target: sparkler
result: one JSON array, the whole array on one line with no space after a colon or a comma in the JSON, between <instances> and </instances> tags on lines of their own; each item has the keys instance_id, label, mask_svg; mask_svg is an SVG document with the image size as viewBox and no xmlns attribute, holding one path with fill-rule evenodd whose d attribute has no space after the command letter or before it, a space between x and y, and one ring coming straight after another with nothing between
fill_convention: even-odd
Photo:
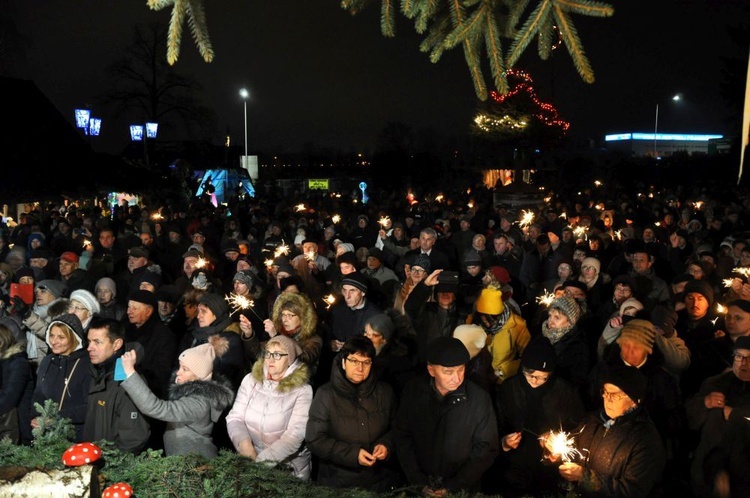
<instances>
[{"instance_id":1,"label":"sparkler","mask_svg":"<svg viewBox=\"0 0 750 498\"><path fill-rule=\"evenodd\" d=\"M317 255L318 254L314 251L310 251L305 253L305 258L310 262L315 262Z\"/></svg>"},{"instance_id":2,"label":"sparkler","mask_svg":"<svg viewBox=\"0 0 750 498\"><path fill-rule=\"evenodd\" d=\"M92 244L90 240L86 240L86 238L83 242L83 246L81 246L85 249L87 246Z\"/></svg>"},{"instance_id":3,"label":"sparkler","mask_svg":"<svg viewBox=\"0 0 750 498\"><path fill-rule=\"evenodd\" d=\"M434 200L437 202L441 202L444 198L443 194L438 194L435 198Z\"/></svg>"},{"instance_id":4,"label":"sparkler","mask_svg":"<svg viewBox=\"0 0 750 498\"><path fill-rule=\"evenodd\" d=\"M157 212L157 213L152 214L150 218L153 220L162 220L164 219L162 215L161 214Z\"/></svg>"},{"instance_id":5,"label":"sparkler","mask_svg":"<svg viewBox=\"0 0 750 498\"><path fill-rule=\"evenodd\" d=\"M327 294L323 299L323 300L327 305L326 309L328 309L335 303L336 299L334 295L332 294Z\"/></svg>"},{"instance_id":6,"label":"sparkler","mask_svg":"<svg viewBox=\"0 0 750 498\"><path fill-rule=\"evenodd\" d=\"M232 309L230 315L238 311L243 310L250 309L262 322L263 320L254 309L254 301L244 296L232 293L224 297Z\"/></svg>"},{"instance_id":7,"label":"sparkler","mask_svg":"<svg viewBox=\"0 0 750 498\"><path fill-rule=\"evenodd\" d=\"M588 227L582 226L577 226L573 231L573 232L577 239L585 235L588 231Z\"/></svg>"},{"instance_id":8,"label":"sparkler","mask_svg":"<svg viewBox=\"0 0 750 498\"><path fill-rule=\"evenodd\" d=\"M273 264L273 259L266 259L264 262L265 266L268 268L270 268Z\"/></svg>"},{"instance_id":9,"label":"sparkler","mask_svg":"<svg viewBox=\"0 0 750 498\"><path fill-rule=\"evenodd\" d=\"M282 255L288 255L289 253L289 246L285 244L280 244L275 250L274 254L274 258L277 258Z\"/></svg>"},{"instance_id":10,"label":"sparkler","mask_svg":"<svg viewBox=\"0 0 750 498\"><path fill-rule=\"evenodd\" d=\"M717 303L716 308L717 313L725 314L728 310L728 308L719 303Z\"/></svg>"},{"instance_id":11,"label":"sparkler","mask_svg":"<svg viewBox=\"0 0 750 498\"><path fill-rule=\"evenodd\" d=\"M199 269L207 267L208 263L210 262L206 259L201 257L199 257L194 267Z\"/></svg>"},{"instance_id":12,"label":"sparkler","mask_svg":"<svg viewBox=\"0 0 750 498\"><path fill-rule=\"evenodd\" d=\"M737 267L739 268L734 268L732 271L746 277L750 276L750 268L742 267Z\"/></svg>"},{"instance_id":13,"label":"sparkler","mask_svg":"<svg viewBox=\"0 0 750 498\"><path fill-rule=\"evenodd\" d=\"M697 201L693 203L695 209L700 210L704 203L703 201Z\"/></svg>"},{"instance_id":14,"label":"sparkler","mask_svg":"<svg viewBox=\"0 0 750 498\"><path fill-rule=\"evenodd\" d=\"M304 204L299 204L295 206L295 211L298 212L304 211L306 208Z\"/></svg>"},{"instance_id":15,"label":"sparkler","mask_svg":"<svg viewBox=\"0 0 750 498\"><path fill-rule=\"evenodd\" d=\"M723 283L724 287L728 288L732 286L734 279L730 279L723 279Z\"/></svg>"},{"instance_id":16,"label":"sparkler","mask_svg":"<svg viewBox=\"0 0 750 498\"><path fill-rule=\"evenodd\" d=\"M546 289L544 291L545 293L541 296L536 297L536 302L545 306L550 306L554 300L555 298L555 294L553 293L548 293Z\"/></svg>"},{"instance_id":17,"label":"sparkler","mask_svg":"<svg viewBox=\"0 0 750 498\"><path fill-rule=\"evenodd\" d=\"M534 213L531 211L524 211L526 210L522 211L522 217L519 223L519 227L525 228L527 227L533 222L534 218Z\"/></svg>"},{"instance_id":18,"label":"sparkler","mask_svg":"<svg viewBox=\"0 0 750 498\"><path fill-rule=\"evenodd\" d=\"M560 455L563 462L567 463L572 461L575 458L583 458L582 454L574 445L575 440L570 433L561 430L558 432L551 430L546 438L545 445L550 448L551 454Z\"/></svg>"},{"instance_id":19,"label":"sparkler","mask_svg":"<svg viewBox=\"0 0 750 498\"><path fill-rule=\"evenodd\" d=\"M598 187L602 186L604 184L601 181L597 180L595 180L594 183L595 186Z\"/></svg>"},{"instance_id":20,"label":"sparkler","mask_svg":"<svg viewBox=\"0 0 750 498\"><path fill-rule=\"evenodd\" d=\"M473 209L474 205L474 203L475 202L471 201L467 203L467 206L469 209Z\"/></svg>"},{"instance_id":21,"label":"sparkler","mask_svg":"<svg viewBox=\"0 0 750 498\"><path fill-rule=\"evenodd\" d=\"M384 228L391 222L390 218L387 216L382 216L378 221L379 224Z\"/></svg>"},{"instance_id":22,"label":"sparkler","mask_svg":"<svg viewBox=\"0 0 750 498\"><path fill-rule=\"evenodd\" d=\"M719 317L717 317L712 320L710 320L712 324L712 325L716 325L716 321L717 322Z\"/></svg>"},{"instance_id":23,"label":"sparkler","mask_svg":"<svg viewBox=\"0 0 750 498\"><path fill-rule=\"evenodd\" d=\"M331 221L335 224L339 223L341 219L341 216L337 214L336 214L332 216Z\"/></svg>"},{"instance_id":24,"label":"sparkler","mask_svg":"<svg viewBox=\"0 0 750 498\"><path fill-rule=\"evenodd\" d=\"M565 212L561 212L563 213L560 213L558 217L563 219L567 219L567 213Z\"/></svg>"},{"instance_id":25,"label":"sparkler","mask_svg":"<svg viewBox=\"0 0 750 498\"><path fill-rule=\"evenodd\" d=\"M617 240L621 240L622 238L622 234L621 230L616 230L614 233L615 236Z\"/></svg>"}]
</instances>

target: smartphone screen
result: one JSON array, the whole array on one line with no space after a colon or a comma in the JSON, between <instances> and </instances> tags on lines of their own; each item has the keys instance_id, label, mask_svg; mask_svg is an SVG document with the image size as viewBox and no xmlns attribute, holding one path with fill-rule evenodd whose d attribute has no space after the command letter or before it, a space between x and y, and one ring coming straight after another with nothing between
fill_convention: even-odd
<instances>
[{"instance_id":1,"label":"smartphone screen","mask_svg":"<svg viewBox=\"0 0 750 498\"><path fill-rule=\"evenodd\" d=\"M124 370L122 363L122 358L117 358L116 360L114 374L114 381L122 381L126 380L127 376Z\"/></svg>"}]
</instances>

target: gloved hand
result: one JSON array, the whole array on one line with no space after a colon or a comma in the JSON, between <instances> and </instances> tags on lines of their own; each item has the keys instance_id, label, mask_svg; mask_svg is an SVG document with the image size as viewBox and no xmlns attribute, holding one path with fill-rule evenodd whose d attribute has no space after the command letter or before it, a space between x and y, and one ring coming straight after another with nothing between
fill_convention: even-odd
<instances>
[{"instance_id":1,"label":"gloved hand","mask_svg":"<svg viewBox=\"0 0 750 498\"><path fill-rule=\"evenodd\" d=\"M15 296L12 298L13 308L13 313L19 316L23 319L25 319L29 317L32 311L31 306L25 303L20 296Z\"/></svg>"}]
</instances>

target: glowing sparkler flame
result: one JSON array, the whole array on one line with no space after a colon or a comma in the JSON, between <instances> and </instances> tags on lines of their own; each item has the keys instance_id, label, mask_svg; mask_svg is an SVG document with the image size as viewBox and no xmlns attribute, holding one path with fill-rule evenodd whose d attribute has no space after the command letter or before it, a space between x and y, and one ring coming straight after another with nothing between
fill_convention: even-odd
<instances>
[{"instance_id":1,"label":"glowing sparkler flame","mask_svg":"<svg viewBox=\"0 0 750 498\"><path fill-rule=\"evenodd\" d=\"M441 202L444 198L443 194L439 194L435 197L435 201L437 202Z\"/></svg>"},{"instance_id":2,"label":"glowing sparkler flame","mask_svg":"<svg viewBox=\"0 0 750 498\"><path fill-rule=\"evenodd\" d=\"M584 235L588 232L588 227L582 226L577 226L573 231L573 232L576 237L580 237Z\"/></svg>"},{"instance_id":3,"label":"glowing sparkler flame","mask_svg":"<svg viewBox=\"0 0 750 498\"><path fill-rule=\"evenodd\" d=\"M467 207L470 209L472 209L474 207L474 203L475 202L471 201L467 203Z\"/></svg>"},{"instance_id":4,"label":"glowing sparkler flame","mask_svg":"<svg viewBox=\"0 0 750 498\"><path fill-rule=\"evenodd\" d=\"M562 212L558 217L563 219L567 219L567 214L566 212Z\"/></svg>"},{"instance_id":5,"label":"glowing sparkler flame","mask_svg":"<svg viewBox=\"0 0 750 498\"><path fill-rule=\"evenodd\" d=\"M331 221L335 224L339 223L341 219L341 216L337 214L336 214L332 216Z\"/></svg>"},{"instance_id":6,"label":"glowing sparkler flame","mask_svg":"<svg viewBox=\"0 0 750 498\"><path fill-rule=\"evenodd\" d=\"M153 213L150 218L153 220L162 220L164 219L162 215L159 213Z\"/></svg>"},{"instance_id":7,"label":"glowing sparkler flame","mask_svg":"<svg viewBox=\"0 0 750 498\"><path fill-rule=\"evenodd\" d=\"M734 279L723 279L723 283L724 287L728 288L732 286Z\"/></svg>"},{"instance_id":8,"label":"glowing sparkler flame","mask_svg":"<svg viewBox=\"0 0 750 498\"><path fill-rule=\"evenodd\" d=\"M265 266L267 267L271 267L273 264L273 259L266 259L264 262Z\"/></svg>"},{"instance_id":9,"label":"glowing sparkler flame","mask_svg":"<svg viewBox=\"0 0 750 498\"><path fill-rule=\"evenodd\" d=\"M700 210L704 203L703 201L697 201L693 203L695 209Z\"/></svg>"},{"instance_id":10,"label":"glowing sparkler flame","mask_svg":"<svg viewBox=\"0 0 750 498\"><path fill-rule=\"evenodd\" d=\"M617 240L621 240L622 238L622 234L621 230L616 230L614 233L615 236Z\"/></svg>"},{"instance_id":11,"label":"glowing sparkler flame","mask_svg":"<svg viewBox=\"0 0 750 498\"><path fill-rule=\"evenodd\" d=\"M387 216L382 216L378 221L378 222L381 226L385 228L391 221L389 217Z\"/></svg>"},{"instance_id":12,"label":"glowing sparkler flame","mask_svg":"<svg viewBox=\"0 0 750 498\"><path fill-rule=\"evenodd\" d=\"M750 276L750 268L742 267L737 267L739 268L734 268L732 271L746 277Z\"/></svg>"},{"instance_id":13,"label":"glowing sparkler flame","mask_svg":"<svg viewBox=\"0 0 750 498\"><path fill-rule=\"evenodd\" d=\"M712 325L716 325L716 321L717 322L719 317L717 317L712 320L710 320L712 324Z\"/></svg>"},{"instance_id":14,"label":"glowing sparkler flame","mask_svg":"<svg viewBox=\"0 0 750 498\"><path fill-rule=\"evenodd\" d=\"M659 226L661 226L661 222L658 222L658 221L653 224L658 227Z\"/></svg>"},{"instance_id":15,"label":"glowing sparkler flame","mask_svg":"<svg viewBox=\"0 0 750 498\"><path fill-rule=\"evenodd\" d=\"M84 250L88 245L92 245L92 242L89 240L85 239L83 242L82 248L83 246Z\"/></svg>"},{"instance_id":16,"label":"glowing sparkler flame","mask_svg":"<svg viewBox=\"0 0 750 498\"><path fill-rule=\"evenodd\" d=\"M716 308L717 313L725 314L728 310L728 308L719 303L717 303Z\"/></svg>"},{"instance_id":17,"label":"glowing sparkler flame","mask_svg":"<svg viewBox=\"0 0 750 498\"><path fill-rule=\"evenodd\" d=\"M334 295L332 294L327 294L323 299L323 300L327 305L327 309L335 303L336 299Z\"/></svg>"},{"instance_id":18,"label":"glowing sparkler flame","mask_svg":"<svg viewBox=\"0 0 750 498\"><path fill-rule=\"evenodd\" d=\"M531 211L524 211L526 210L522 211L523 214L519 224L520 227L527 227L533 222L534 218L534 213Z\"/></svg>"},{"instance_id":19,"label":"glowing sparkler flame","mask_svg":"<svg viewBox=\"0 0 750 498\"><path fill-rule=\"evenodd\" d=\"M280 244L275 250L274 254L274 258L276 258L282 255L288 255L289 253L289 246L285 244Z\"/></svg>"},{"instance_id":20,"label":"glowing sparkler flame","mask_svg":"<svg viewBox=\"0 0 750 498\"><path fill-rule=\"evenodd\" d=\"M597 180L595 180L594 183L595 186L598 187L602 186L604 184L601 181Z\"/></svg>"},{"instance_id":21,"label":"glowing sparkler flame","mask_svg":"<svg viewBox=\"0 0 750 498\"><path fill-rule=\"evenodd\" d=\"M304 211L306 208L304 204L299 204L295 206L295 211L298 212Z\"/></svg>"},{"instance_id":22,"label":"glowing sparkler flame","mask_svg":"<svg viewBox=\"0 0 750 498\"><path fill-rule=\"evenodd\" d=\"M554 300L556 298L555 297L554 293L547 293L547 291L545 288L545 292L543 295L536 297L536 302L545 306L550 306Z\"/></svg>"},{"instance_id":23,"label":"glowing sparkler flame","mask_svg":"<svg viewBox=\"0 0 750 498\"><path fill-rule=\"evenodd\" d=\"M207 259L200 257L197 260L196 264L195 262L195 268L201 269L199 268L204 268L208 265L209 261Z\"/></svg>"},{"instance_id":24,"label":"glowing sparkler flame","mask_svg":"<svg viewBox=\"0 0 750 498\"><path fill-rule=\"evenodd\" d=\"M231 314L232 314L240 310L244 310L252 308L254 305L254 301L244 296L239 295L232 293L225 297L225 299L228 303L231 309L232 309Z\"/></svg>"},{"instance_id":25,"label":"glowing sparkler flame","mask_svg":"<svg viewBox=\"0 0 750 498\"><path fill-rule=\"evenodd\" d=\"M559 432L551 431L550 432L546 439L546 446L550 447L551 454L560 455L563 462L570 462L575 458L582 458L583 456L581 452L573 445L575 441L571 434L561 430Z\"/></svg>"},{"instance_id":26,"label":"glowing sparkler flame","mask_svg":"<svg viewBox=\"0 0 750 498\"><path fill-rule=\"evenodd\" d=\"M305 257L308 261L313 262L316 260L317 254L315 251L310 251L305 253Z\"/></svg>"}]
</instances>

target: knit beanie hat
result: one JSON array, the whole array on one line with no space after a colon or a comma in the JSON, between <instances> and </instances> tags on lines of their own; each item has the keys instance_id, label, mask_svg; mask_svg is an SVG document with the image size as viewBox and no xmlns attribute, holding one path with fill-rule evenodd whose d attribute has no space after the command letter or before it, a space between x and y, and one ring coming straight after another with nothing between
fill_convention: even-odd
<instances>
[{"instance_id":1,"label":"knit beanie hat","mask_svg":"<svg viewBox=\"0 0 750 498\"><path fill-rule=\"evenodd\" d=\"M431 270L431 264L428 256L423 254L418 254L413 259L410 266L423 268L429 274Z\"/></svg>"},{"instance_id":2,"label":"knit beanie hat","mask_svg":"<svg viewBox=\"0 0 750 498\"><path fill-rule=\"evenodd\" d=\"M36 288L46 288L56 298L61 298L66 288L65 284L59 281L47 279L36 283Z\"/></svg>"},{"instance_id":3,"label":"knit beanie hat","mask_svg":"<svg viewBox=\"0 0 750 498\"><path fill-rule=\"evenodd\" d=\"M368 257L373 257L377 259L382 262L384 258L383 253L383 251L379 248L376 247L372 247L368 249Z\"/></svg>"},{"instance_id":4,"label":"knit beanie hat","mask_svg":"<svg viewBox=\"0 0 750 498\"><path fill-rule=\"evenodd\" d=\"M476 308L477 312L489 315L499 315L504 312L505 307L502 300L502 292L498 289L488 287L483 289L476 301Z\"/></svg>"},{"instance_id":5,"label":"knit beanie hat","mask_svg":"<svg viewBox=\"0 0 750 498\"><path fill-rule=\"evenodd\" d=\"M445 367L454 367L466 364L470 359L469 353L467 349L460 340L454 337L440 336L432 341L427 348L427 362L432 365L439 365Z\"/></svg>"},{"instance_id":6,"label":"knit beanie hat","mask_svg":"<svg viewBox=\"0 0 750 498\"><path fill-rule=\"evenodd\" d=\"M509 284L511 280L510 275L506 268L499 266L492 266L488 269L492 276L492 277L502 284Z\"/></svg>"},{"instance_id":7,"label":"knit beanie hat","mask_svg":"<svg viewBox=\"0 0 750 498\"><path fill-rule=\"evenodd\" d=\"M464 254L463 258L463 262L464 266L482 266L482 261L481 257L479 253L476 249L468 249Z\"/></svg>"},{"instance_id":8,"label":"knit beanie hat","mask_svg":"<svg viewBox=\"0 0 750 498\"><path fill-rule=\"evenodd\" d=\"M72 292L69 298L71 301L75 300L81 303L91 314L100 313L100 305L96 298L93 294L86 290L82 289L79 289Z\"/></svg>"},{"instance_id":9,"label":"knit beanie hat","mask_svg":"<svg viewBox=\"0 0 750 498\"><path fill-rule=\"evenodd\" d=\"M155 309L158 307L158 303L156 297L154 293L146 290L137 289L128 295L128 300L142 303L152 307Z\"/></svg>"},{"instance_id":10,"label":"knit beanie hat","mask_svg":"<svg viewBox=\"0 0 750 498\"><path fill-rule=\"evenodd\" d=\"M642 303L636 299L631 297L625 300L621 305L619 311L620 316L623 316L625 311L629 308L634 308L638 311L645 309Z\"/></svg>"},{"instance_id":11,"label":"knit beanie hat","mask_svg":"<svg viewBox=\"0 0 750 498\"><path fill-rule=\"evenodd\" d=\"M116 285L113 279L107 277L103 277L97 281L95 288L95 292L102 288L108 289L112 294L112 298L116 297Z\"/></svg>"},{"instance_id":12,"label":"knit beanie hat","mask_svg":"<svg viewBox=\"0 0 750 498\"><path fill-rule=\"evenodd\" d=\"M531 341L523 351L521 358L521 366L528 369L546 372L551 372L557 367L557 356L549 339L543 336L538 336Z\"/></svg>"},{"instance_id":13,"label":"knit beanie hat","mask_svg":"<svg viewBox=\"0 0 750 498\"><path fill-rule=\"evenodd\" d=\"M80 319L75 314L69 313L62 313L64 314L57 315L50 323L47 327L45 339L47 344L50 344L49 337L51 329L54 325L58 325L62 324L72 330L77 337L78 341L78 344L75 350L84 349L84 331Z\"/></svg>"},{"instance_id":14,"label":"knit beanie hat","mask_svg":"<svg viewBox=\"0 0 750 498\"><path fill-rule=\"evenodd\" d=\"M353 266L357 266L357 259L355 253L351 251L347 251L337 256L336 260L336 264L339 265L343 263L347 263Z\"/></svg>"},{"instance_id":15,"label":"knit beanie hat","mask_svg":"<svg viewBox=\"0 0 750 498\"><path fill-rule=\"evenodd\" d=\"M586 266L591 266L595 268L597 272L597 274L600 273L601 265L601 264L600 260L594 257L587 257L582 261L581 266L582 268Z\"/></svg>"},{"instance_id":16,"label":"knit beanie hat","mask_svg":"<svg viewBox=\"0 0 750 498\"><path fill-rule=\"evenodd\" d=\"M468 351L470 358L475 358L486 345L487 335L482 326L470 324L464 324L457 326L453 333L453 337L460 340Z\"/></svg>"},{"instance_id":17,"label":"knit beanie hat","mask_svg":"<svg viewBox=\"0 0 750 498\"><path fill-rule=\"evenodd\" d=\"M14 279L13 277L14 282L18 282L22 277L32 277L36 281L35 275L33 269L27 266L21 266L15 273Z\"/></svg>"},{"instance_id":18,"label":"knit beanie hat","mask_svg":"<svg viewBox=\"0 0 750 498\"><path fill-rule=\"evenodd\" d=\"M242 270L237 272L234 276L233 281L239 281L245 284L249 289L253 287L253 272L249 270Z\"/></svg>"},{"instance_id":19,"label":"knit beanie hat","mask_svg":"<svg viewBox=\"0 0 750 498\"><path fill-rule=\"evenodd\" d=\"M349 285L354 287L365 293L367 292L368 286L367 278L359 272L354 271L356 272L349 274L344 277L342 281L342 285Z\"/></svg>"},{"instance_id":20,"label":"knit beanie hat","mask_svg":"<svg viewBox=\"0 0 750 498\"><path fill-rule=\"evenodd\" d=\"M199 380L211 380L216 356L221 356L228 348L228 341L217 335L213 335L208 337L208 342L186 350L179 355L179 362L185 366L197 376Z\"/></svg>"},{"instance_id":21,"label":"knit beanie hat","mask_svg":"<svg viewBox=\"0 0 750 498\"><path fill-rule=\"evenodd\" d=\"M604 383L608 383L617 386L635 402L639 404L644 400L647 389L647 377L635 367L629 366L623 366L610 369L605 376Z\"/></svg>"},{"instance_id":22,"label":"knit beanie hat","mask_svg":"<svg viewBox=\"0 0 750 498\"><path fill-rule=\"evenodd\" d=\"M581 308L575 299L567 295L555 299L550 306L549 309L556 309L565 315L573 326L577 323L580 318L582 313Z\"/></svg>"},{"instance_id":23,"label":"knit beanie hat","mask_svg":"<svg viewBox=\"0 0 750 498\"><path fill-rule=\"evenodd\" d=\"M623 341L629 340L638 344L648 351L648 354L652 354L655 338L655 329L653 324L647 320L639 319L634 319L627 322L623 327L617 340L617 343L621 345Z\"/></svg>"},{"instance_id":24,"label":"knit beanie hat","mask_svg":"<svg viewBox=\"0 0 750 498\"><path fill-rule=\"evenodd\" d=\"M145 282L151 284L156 290L161 286L162 280L160 273L158 273L149 269L143 272L140 277L139 281L139 285Z\"/></svg>"},{"instance_id":25,"label":"knit beanie hat","mask_svg":"<svg viewBox=\"0 0 750 498\"><path fill-rule=\"evenodd\" d=\"M205 293L198 298L198 303L207 306L212 312L218 320L224 316L229 314L229 308L228 304L224 298L217 294L208 292L210 293Z\"/></svg>"},{"instance_id":26,"label":"knit beanie hat","mask_svg":"<svg viewBox=\"0 0 750 498\"><path fill-rule=\"evenodd\" d=\"M365 325L369 325L373 330L383 336L386 341L390 341L395 331L395 325L390 317L384 313L379 313L368 318Z\"/></svg>"},{"instance_id":27,"label":"knit beanie hat","mask_svg":"<svg viewBox=\"0 0 750 498\"><path fill-rule=\"evenodd\" d=\"M295 339L282 334L278 334L269 340L266 344L266 349L273 344L278 344L288 356L289 364L290 366L302 353L301 348Z\"/></svg>"},{"instance_id":28,"label":"knit beanie hat","mask_svg":"<svg viewBox=\"0 0 750 498\"><path fill-rule=\"evenodd\" d=\"M684 295L686 296L691 293L697 293L701 294L705 297L709 304L709 307L713 302L714 296L714 292L710 284L703 280L692 280L687 283L684 290Z\"/></svg>"},{"instance_id":29,"label":"knit beanie hat","mask_svg":"<svg viewBox=\"0 0 750 498\"><path fill-rule=\"evenodd\" d=\"M177 286L173 284L168 284L160 287L156 292L156 296L157 302L159 301L171 303L175 305L179 302L181 296L179 290Z\"/></svg>"}]
</instances>

